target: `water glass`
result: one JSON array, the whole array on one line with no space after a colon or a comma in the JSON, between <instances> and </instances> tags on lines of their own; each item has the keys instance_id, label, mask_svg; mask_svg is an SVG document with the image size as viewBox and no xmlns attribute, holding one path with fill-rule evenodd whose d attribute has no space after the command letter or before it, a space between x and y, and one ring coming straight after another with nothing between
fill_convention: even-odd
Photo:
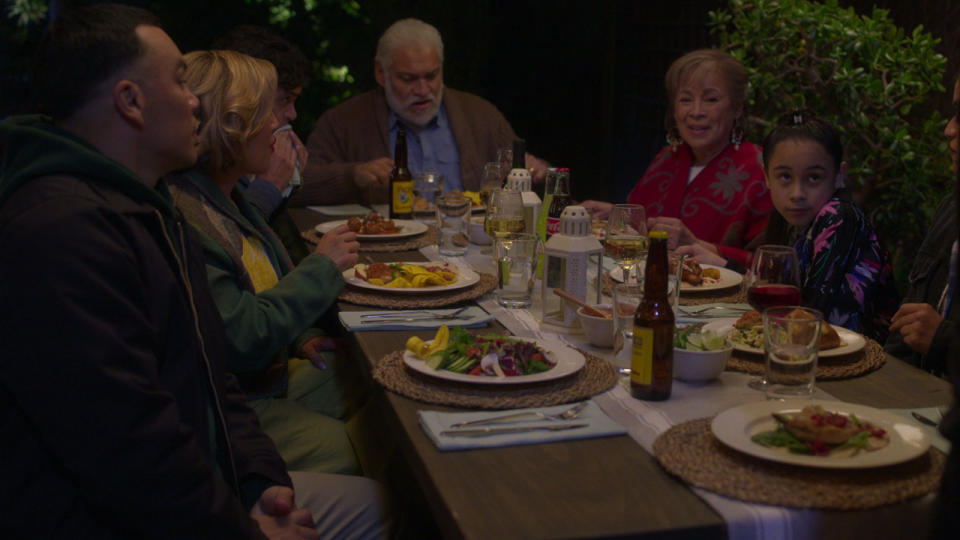
<instances>
[{"instance_id":1,"label":"water glass","mask_svg":"<svg viewBox=\"0 0 960 540\"><path fill-rule=\"evenodd\" d=\"M443 174L433 171L428 171L414 176L414 219L425 222L430 221L434 218L436 198L441 195L443 186Z\"/></svg>"},{"instance_id":2,"label":"water glass","mask_svg":"<svg viewBox=\"0 0 960 540\"><path fill-rule=\"evenodd\" d=\"M466 254L469 242L468 232L471 213L471 200L467 197L460 195L443 195L436 198L436 214L438 233L438 249L440 254L446 256L462 256Z\"/></svg>"},{"instance_id":3,"label":"water glass","mask_svg":"<svg viewBox=\"0 0 960 540\"><path fill-rule=\"evenodd\" d=\"M535 279L535 272L540 250L539 236L532 234L516 234L508 236L496 238L494 248L495 261L498 277L497 286L495 293L497 301L501 306L509 308L523 308L531 306Z\"/></svg>"},{"instance_id":4,"label":"water glass","mask_svg":"<svg viewBox=\"0 0 960 540\"><path fill-rule=\"evenodd\" d=\"M633 339L634 314L643 297L642 276L639 284L616 284L613 288L613 308L615 333L614 354L614 364L621 376L630 375Z\"/></svg>"},{"instance_id":5,"label":"water glass","mask_svg":"<svg viewBox=\"0 0 960 540\"><path fill-rule=\"evenodd\" d=\"M810 397L813 393L819 350L822 316L820 312L812 309L794 306L771 307L763 311L763 324L765 367L765 381L764 390L768 399L779 399L803 397Z\"/></svg>"},{"instance_id":6,"label":"water glass","mask_svg":"<svg viewBox=\"0 0 960 540\"><path fill-rule=\"evenodd\" d=\"M678 317L680 290L682 283L683 267L683 263L687 255L670 254L669 259L670 271L668 277L668 300L673 310L675 319Z\"/></svg>"}]
</instances>

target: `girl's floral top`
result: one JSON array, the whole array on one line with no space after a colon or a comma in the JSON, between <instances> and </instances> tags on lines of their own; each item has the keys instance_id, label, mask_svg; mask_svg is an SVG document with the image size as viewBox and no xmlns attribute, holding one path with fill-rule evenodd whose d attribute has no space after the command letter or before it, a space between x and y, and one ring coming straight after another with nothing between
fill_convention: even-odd
<instances>
[{"instance_id":1,"label":"girl's floral top","mask_svg":"<svg viewBox=\"0 0 960 540\"><path fill-rule=\"evenodd\" d=\"M895 287L889 255L881 245L867 216L853 204L846 189L839 189L820 210L813 222L800 233L794 244L800 261L804 305L820 310L828 322L862 333L882 343L886 340L891 317L899 307L899 297Z\"/></svg>"}]
</instances>

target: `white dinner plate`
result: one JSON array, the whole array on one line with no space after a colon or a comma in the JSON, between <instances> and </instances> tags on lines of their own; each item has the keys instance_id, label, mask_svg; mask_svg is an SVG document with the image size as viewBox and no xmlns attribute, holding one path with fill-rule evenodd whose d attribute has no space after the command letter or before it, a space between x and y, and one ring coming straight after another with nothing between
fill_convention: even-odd
<instances>
[{"instance_id":1,"label":"white dinner plate","mask_svg":"<svg viewBox=\"0 0 960 540\"><path fill-rule=\"evenodd\" d=\"M842 402L800 399L781 401L763 401L750 403L727 409L716 416L711 423L711 429L715 437L729 447L755 457L790 464L823 468L868 468L885 466L908 461L924 454L930 446L930 440L923 428L914 422L896 414L866 406ZM770 415L775 412L789 414L799 413L804 406L819 405L829 411L847 415L854 414L860 419L883 429L889 434L890 442L886 447L872 452L862 451L851 457L826 457L798 454L762 445L750 439L757 433L776 429L776 422Z\"/></svg>"},{"instance_id":2,"label":"white dinner plate","mask_svg":"<svg viewBox=\"0 0 960 540\"><path fill-rule=\"evenodd\" d=\"M480 278L479 274L470 269L456 265L436 261L432 262L401 262L388 264L406 264L426 266L435 265L446 265L458 273L458 280L451 284L426 287L410 288L399 288L376 285L356 277L354 268L350 268L343 272L344 281L349 285L361 288L384 292L406 294L429 293L444 292L468 287L478 282Z\"/></svg>"},{"instance_id":3,"label":"white dinner plate","mask_svg":"<svg viewBox=\"0 0 960 540\"><path fill-rule=\"evenodd\" d=\"M465 383L488 385L509 385L534 383L559 379L573 374L582 369L585 364L585 357L577 351L558 342L532 339L525 339L536 343L544 350L548 358L555 361L556 365L550 370L530 375L497 377L484 375L469 375L443 370L435 370L427 365L425 361L419 359L411 351L404 351L403 361L410 369L429 376L441 379Z\"/></svg>"},{"instance_id":4,"label":"white dinner plate","mask_svg":"<svg viewBox=\"0 0 960 540\"><path fill-rule=\"evenodd\" d=\"M428 230L427 225L421 222L410 220L393 220L400 230L397 234L357 234L358 240L385 240L402 238L414 236L424 233ZM339 225L346 224L348 220L336 220L319 224L314 229L320 234L324 234L328 232Z\"/></svg>"},{"instance_id":5,"label":"white dinner plate","mask_svg":"<svg viewBox=\"0 0 960 540\"><path fill-rule=\"evenodd\" d=\"M700 285L694 285L684 282L681 283L681 293L688 292L694 292L724 289L737 286L741 284L743 279L742 275L732 270L726 268L703 264L701 268L716 268L720 273L720 277L718 281L713 283L704 283ZM622 270L618 265L610 271L610 276L614 281L623 282Z\"/></svg>"},{"instance_id":6,"label":"white dinner plate","mask_svg":"<svg viewBox=\"0 0 960 540\"><path fill-rule=\"evenodd\" d=\"M819 351L818 357L835 357L854 353L859 351L865 347L866 341L863 335L839 326L833 325L839 336L843 345L839 347ZM726 336L733 328L733 324L739 319L733 318L720 318L712 321L703 326L703 330L711 330L715 333ZM730 340L735 350L743 352L758 354L763 354L763 348L758 348L750 347Z\"/></svg>"}]
</instances>

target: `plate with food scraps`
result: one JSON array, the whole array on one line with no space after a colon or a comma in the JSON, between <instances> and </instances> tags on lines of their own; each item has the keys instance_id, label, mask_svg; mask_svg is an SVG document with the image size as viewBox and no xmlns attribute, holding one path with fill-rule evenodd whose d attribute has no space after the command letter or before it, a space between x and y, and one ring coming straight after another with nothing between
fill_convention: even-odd
<instances>
[{"instance_id":1,"label":"plate with food scraps","mask_svg":"<svg viewBox=\"0 0 960 540\"><path fill-rule=\"evenodd\" d=\"M683 293L717 290L738 286L742 283L743 276L735 271L726 268L703 264L699 266L703 269L712 269L707 273L715 275L718 277L702 277L701 284L695 285L685 280L682 281L680 291ZM623 275L622 270L619 266L614 268L610 272L610 276L614 281L623 282Z\"/></svg>"},{"instance_id":2,"label":"plate with food scraps","mask_svg":"<svg viewBox=\"0 0 960 540\"><path fill-rule=\"evenodd\" d=\"M347 284L355 287L390 293L409 294L445 292L469 287L479 282L481 276L473 270L446 262L419 262L374 263L370 265L360 263L342 273ZM369 270L371 277L383 274L392 279L402 279L407 282L396 281L383 284L362 278ZM425 273L437 274L440 279L414 278ZM449 278L448 274L453 274L453 278Z\"/></svg>"},{"instance_id":3,"label":"plate with food scraps","mask_svg":"<svg viewBox=\"0 0 960 540\"><path fill-rule=\"evenodd\" d=\"M529 375L503 376L488 375L482 374L474 375L434 369L409 350L404 351L403 361L407 367L419 373L435 378L463 383L483 385L507 385L528 384L554 380L573 375L582 369L585 364L585 357L579 352L567 346L552 340L524 339L522 341L533 342L543 350L548 360L552 361L556 364L549 370Z\"/></svg>"},{"instance_id":4,"label":"plate with food scraps","mask_svg":"<svg viewBox=\"0 0 960 540\"><path fill-rule=\"evenodd\" d=\"M426 224L418 221L397 219L392 220L398 231L394 233L376 234L357 234L358 240L386 240L403 238L415 236L426 232L428 228ZM320 234L325 234L334 228L344 224L348 224L348 220L336 220L319 224L314 229Z\"/></svg>"},{"instance_id":5,"label":"plate with food scraps","mask_svg":"<svg viewBox=\"0 0 960 540\"><path fill-rule=\"evenodd\" d=\"M764 401L749 403L728 409L717 415L711 423L711 429L715 437L729 447L752 456L777 462L811 467L845 469L882 467L908 461L924 454L930 448L930 439L921 426L912 421L893 413L862 405L841 402L804 399ZM861 449L852 455L842 449L827 455L794 453L782 447L767 446L753 440L753 436L775 430L779 424L772 414L794 418L806 407L818 405L826 411L844 416L849 420L852 414L860 422L869 424L872 437L877 435L887 439L887 443L872 451ZM811 436L820 436L807 430Z\"/></svg>"},{"instance_id":6,"label":"plate with food scraps","mask_svg":"<svg viewBox=\"0 0 960 540\"><path fill-rule=\"evenodd\" d=\"M735 322L739 319L733 318L719 318L704 325L703 330L711 330L716 333L727 337L737 351L762 355L764 351L762 343L762 328L760 329L755 346L738 340L733 332ZM820 358L842 356L858 352L864 348L866 344L865 336L842 327L831 325L840 337L841 346L819 350L818 354Z\"/></svg>"}]
</instances>

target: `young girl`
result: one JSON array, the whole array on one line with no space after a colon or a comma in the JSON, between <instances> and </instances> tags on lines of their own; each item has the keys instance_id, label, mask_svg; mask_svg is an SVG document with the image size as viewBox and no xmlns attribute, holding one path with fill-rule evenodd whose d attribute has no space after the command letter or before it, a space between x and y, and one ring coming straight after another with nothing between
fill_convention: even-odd
<instances>
[{"instance_id":1,"label":"young girl","mask_svg":"<svg viewBox=\"0 0 960 540\"><path fill-rule=\"evenodd\" d=\"M784 117L768 135L763 144L763 157L767 184L775 209L765 232L765 243L794 245L800 260L803 304L821 311L828 322L860 332L883 343L888 332L890 318L897 308L899 300L894 284L888 254L880 244L869 220L852 202L849 190L843 187L845 165L842 161L842 144L838 133L831 124L798 110ZM697 252L700 262L711 262L706 254Z\"/></svg>"}]
</instances>

